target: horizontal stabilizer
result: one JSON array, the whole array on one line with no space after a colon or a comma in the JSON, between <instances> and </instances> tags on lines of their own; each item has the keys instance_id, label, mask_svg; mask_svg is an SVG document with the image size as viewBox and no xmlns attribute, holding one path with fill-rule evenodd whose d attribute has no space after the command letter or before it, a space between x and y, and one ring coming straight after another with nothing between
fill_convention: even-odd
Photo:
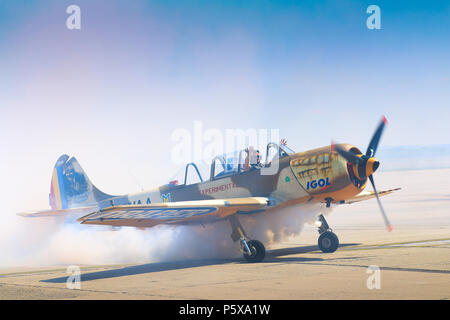
<instances>
[{"instance_id":1,"label":"horizontal stabilizer","mask_svg":"<svg viewBox=\"0 0 450 320\"><path fill-rule=\"evenodd\" d=\"M90 207L71 208L73 209L46 210L41 211L29 212L17 213L17 215L24 217L30 218L33 217L53 217L57 216L78 215L85 215L91 213L92 213L98 210L98 206L88 206Z\"/></svg>"}]
</instances>

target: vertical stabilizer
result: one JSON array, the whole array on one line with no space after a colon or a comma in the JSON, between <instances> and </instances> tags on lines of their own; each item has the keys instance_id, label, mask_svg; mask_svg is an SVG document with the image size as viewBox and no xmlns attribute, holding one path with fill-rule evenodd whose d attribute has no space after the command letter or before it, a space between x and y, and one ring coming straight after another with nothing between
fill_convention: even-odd
<instances>
[{"instance_id":1,"label":"vertical stabilizer","mask_svg":"<svg viewBox=\"0 0 450 320\"><path fill-rule=\"evenodd\" d=\"M103 200L114 197L114 196L106 194L97 189L91 182L77 161L74 157L71 158L67 155L61 155L58 159L53 170L50 192L50 207L54 210L73 208L88 206L94 205Z\"/></svg>"}]
</instances>

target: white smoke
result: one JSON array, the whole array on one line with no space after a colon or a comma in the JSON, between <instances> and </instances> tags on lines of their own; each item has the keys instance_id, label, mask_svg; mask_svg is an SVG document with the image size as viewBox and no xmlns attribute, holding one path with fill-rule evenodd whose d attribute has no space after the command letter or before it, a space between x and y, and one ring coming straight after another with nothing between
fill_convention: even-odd
<instances>
[{"instance_id":1,"label":"white smoke","mask_svg":"<svg viewBox=\"0 0 450 320\"><path fill-rule=\"evenodd\" d=\"M123 227L117 230L112 230L108 227L64 223L61 219L49 218L26 218L15 216L5 220L0 229L0 267L26 267L68 265L100 265L122 263L135 263L164 262L180 260L224 258L236 258L240 256L239 245L231 240L231 228L228 221L221 221L211 224L188 226L178 226L162 225L143 230L129 227ZM241 222L249 237L260 240L268 246L300 234L304 224L314 222L323 207L316 204L309 204L280 209L275 211L239 216Z\"/></svg>"},{"instance_id":2,"label":"white smoke","mask_svg":"<svg viewBox=\"0 0 450 320\"><path fill-rule=\"evenodd\" d=\"M245 229L248 236L254 239L259 240L270 247L271 244L284 241L292 237L298 236L303 229L304 223L314 223L317 219L318 214L320 213L324 206L316 203L312 204L301 204L275 210L247 216L240 216L240 220Z\"/></svg>"}]
</instances>

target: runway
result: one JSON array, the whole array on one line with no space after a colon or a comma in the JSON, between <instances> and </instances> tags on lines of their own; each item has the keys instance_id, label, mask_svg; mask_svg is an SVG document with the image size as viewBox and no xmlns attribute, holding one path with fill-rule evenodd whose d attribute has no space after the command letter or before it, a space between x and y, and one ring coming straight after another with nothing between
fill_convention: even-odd
<instances>
[{"instance_id":1,"label":"runway","mask_svg":"<svg viewBox=\"0 0 450 320\"><path fill-rule=\"evenodd\" d=\"M19 267L0 270L0 299L7 299L450 299L450 189L449 185L450 169L400 172L382 172L377 177L379 188L402 187L402 191L383 198L383 203L394 227L392 232L386 232L375 200L337 207L327 219L334 232L339 236L341 246L335 253L325 254L319 251L317 245L318 234L314 225L307 225L300 236L271 247L263 263L249 264L242 259L228 260L201 260L178 262L81 267L81 289L68 289L66 283L67 277L66 266L55 266L44 268L29 268ZM368 266L375 266L379 268L378 288L368 289L368 279L375 273L368 273Z\"/></svg>"}]
</instances>

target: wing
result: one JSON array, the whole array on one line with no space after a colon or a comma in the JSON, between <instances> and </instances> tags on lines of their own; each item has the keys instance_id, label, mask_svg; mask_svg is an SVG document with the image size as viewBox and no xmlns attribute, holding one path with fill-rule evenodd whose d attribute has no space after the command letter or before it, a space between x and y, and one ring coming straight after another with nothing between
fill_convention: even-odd
<instances>
[{"instance_id":1,"label":"wing","mask_svg":"<svg viewBox=\"0 0 450 320\"><path fill-rule=\"evenodd\" d=\"M123 205L108 207L77 219L83 224L111 225L112 226L130 226L142 228L151 227L160 224L181 224L204 223L213 222L222 219L239 211L252 211L270 206L271 202L267 198L261 197L251 197L247 198L239 198L173 202L144 205Z\"/></svg>"},{"instance_id":2,"label":"wing","mask_svg":"<svg viewBox=\"0 0 450 320\"><path fill-rule=\"evenodd\" d=\"M342 203L344 203L349 204L366 200L373 198L376 198L375 192L371 191L371 192L364 191L354 197L344 201L339 202ZM394 189L379 191L378 194L380 197L383 196L390 194L395 191L402 189L400 188L396 188Z\"/></svg>"},{"instance_id":3,"label":"wing","mask_svg":"<svg viewBox=\"0 0 450 320\"><path fill-rule=\"evenodd\" d=\"M24 217L30 218L31 217L48 217L63 216L75 214L80 215L85 215L94 212L98 210L98 206L87 206L89 207L84 207L68 209L52 210L45 210L41 211L27 212L17 213L17 215Z\"/></svg>"}]
</instances>

